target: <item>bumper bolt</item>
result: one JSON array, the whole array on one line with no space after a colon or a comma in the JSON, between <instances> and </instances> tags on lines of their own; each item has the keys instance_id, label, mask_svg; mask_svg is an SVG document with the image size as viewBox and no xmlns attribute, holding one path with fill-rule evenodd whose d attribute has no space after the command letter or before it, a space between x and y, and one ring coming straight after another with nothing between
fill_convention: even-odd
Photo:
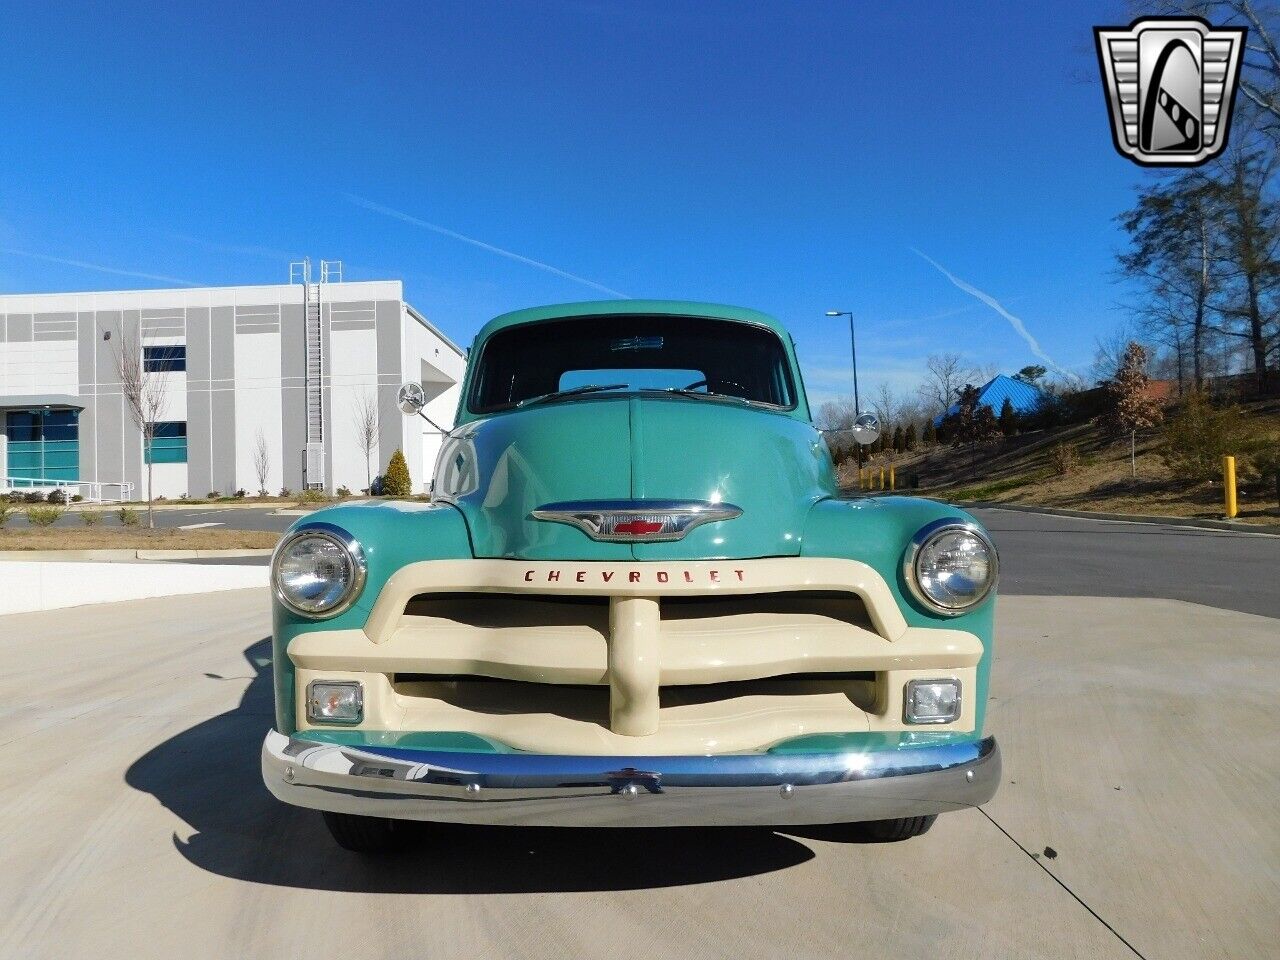
<instances>
[{"instance_id":1,"label":"bumper bolt","mask_svg":"<svg viewBox=\"0 0 1280 960\"><path fill-rule=\"evenodd\" d=\"M295 776L295 772L293 766L286 766L284 773L284 777L285 781L290 783L294 782Z\"/></svg>"},{"instance_id":2,"label":"bumper bolt","mask_svg":"<svg viewBox=\"0 0 1280 960\"><path fill-rule=\"evenodd\" d=\"M794 788L792 784L787 783L780 786L780 796L784 799L791 799L794 794Z\"/></svg>"},{"instance_id":3,"label":"bumper bolt","mask_svg":"<svg viewBox=\"0 0 1280 960\"><path fill-rule=\"evenodd\" d=\"M973 782L975 778L975 774L973 770L968 770L965 774L965 778L967 782Z\"/></svg>"},{"instance_id":4,"label":"bumper bolt","mask_svg":"<svg viewBox=\"0 0 1280 960\"><path fill-rule=\"evenodd\" d=\"M481 788L479 784L472 782L465 785L465 792L470 795L479 795Z\"/></svg>"},{"instance_id":5,"label":"bumper bolt","mask_svg":"<svg viewBox=\"0 0 1280 960\"><path fill-rule=\"evenodd\" d=\"M631 800L637 797L639 793L639 787L635 784L628 784L620 790L620 795L625 799Z\"/></svg>"}]
</instances>

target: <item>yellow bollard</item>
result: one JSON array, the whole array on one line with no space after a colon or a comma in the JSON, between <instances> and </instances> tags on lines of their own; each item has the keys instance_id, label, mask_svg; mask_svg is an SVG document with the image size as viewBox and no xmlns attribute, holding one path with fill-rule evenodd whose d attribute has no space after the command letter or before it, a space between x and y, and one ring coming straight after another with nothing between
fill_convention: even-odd
<instances>
[{"instance_id":1,"label":"yellow bollard","mask_svg":"<svg viewBox=\"0 0 1280 960\"><path fill-rule=\"evenodd\" d=\"M885 489L885 469L882 465L879 472L879 485L878 489L882 491Z\"/></svg>"},{"instance_id":2,"label":"yellow bollard","mask_svg":"<svg viewBox=\"0 0 1280 960\"><path fill-rule=\"evenodd\" d=\"M1236 481L1235 456L1223 456L1223 475L1225 506L1225 515L1227 519L1234 519L1238 515Z\"/></svg>"},{"instance_id":3,"label":"yellow bollard","mask_svg":"<svg viewBox=\"0 0 1280 960\"><path fill-rule=\"evenodd\" d=\"M895 467L890 465L889 470L889 487L890 491L896 490L896 484Z\"/></svg>"}]
</instances>

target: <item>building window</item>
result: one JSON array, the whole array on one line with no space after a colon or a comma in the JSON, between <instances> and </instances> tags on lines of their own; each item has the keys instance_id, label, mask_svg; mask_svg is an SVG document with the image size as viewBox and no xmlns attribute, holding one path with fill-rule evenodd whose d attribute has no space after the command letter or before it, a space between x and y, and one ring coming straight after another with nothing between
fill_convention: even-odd
<instances>
[{"instance_id":1,"label":"building window","mask_svg":"<svg viewBox=\"0 0 1280 960\"><path fill-rule=\"evenodd\" d=\"M171 422L157 422L154 426L153 437L145 453L145 463L186 463L188 458L187 427L186 422L169 421Z\"/></svg>"},{"instance_id":2,"label":"building window","mask_svg":"<svg viewBox=\"0 0 1280 960\"><path fill-rule=\"evenodd\" d=\"M57 410L16 410L6 412L4 420L4 431L8 441L5 471L10 478L44 481L75 482L78 478L79 451L78 436L78 410L61 409Z\"/></svg>"},{"instance_id":3,"label":"building window","mask_svg":"<svg viewBox=\"0 0 1280 960\"><path fill-rule=\"evenodd\" d=\"M182 344L170 344L172 345L143 346L143 358L144 372L178 372L186 370L186 346Z\"/></svg>"}]
</instances>

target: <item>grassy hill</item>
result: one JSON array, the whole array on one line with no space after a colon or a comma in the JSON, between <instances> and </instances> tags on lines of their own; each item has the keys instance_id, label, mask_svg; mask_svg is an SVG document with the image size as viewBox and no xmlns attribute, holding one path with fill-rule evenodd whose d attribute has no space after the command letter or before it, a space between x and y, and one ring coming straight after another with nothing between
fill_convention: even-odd
<instances>
[{"instance_id":1,"label":"grassy hill","mask_svg":"<svg viewBox=\"0 0 1280 960\"><path fill-rule=\"evenodd\" d=\"M870 467L894 465L899 490L906 488L916 475L920 493L953 501L1022 504L1079 510L1213 519L1223 517L1223 497L1221 480L1205 481L1174 475L1160 457L1161 437L1159 430L1137 435L1135 478L1131 473L1128 440L1111 441L1096 424L1089 423L1017 435L974 450L937 447L913 454L880 454L871 460ZM1238 484L1239 521L1273 525L1280 522L1275 483L1262 484L1243 462ZM1280 401L1272 400L1241 406L1241 417L1251 435L1280 437ZM1074 448L1079 462L1064 473L1056 450L1064 445ZM843 486L857 488L856 470L845 465L841 472Z\"/></svg>"}]
</instances>

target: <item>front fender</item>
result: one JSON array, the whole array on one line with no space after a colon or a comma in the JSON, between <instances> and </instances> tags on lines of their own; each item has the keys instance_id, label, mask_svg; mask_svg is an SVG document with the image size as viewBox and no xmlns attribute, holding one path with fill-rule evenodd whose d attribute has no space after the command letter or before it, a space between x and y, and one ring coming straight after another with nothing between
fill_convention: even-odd
<instances>
[{"instance_id":1,"label":"front fender","mask_svg":"<svg viewBox=\"0 0 1280 960\"><path fill-rule=\"evenodd\" d=\"M802 543L802 555L859 560L873 567L889 586L908 625L918 627L942 627L966 631L980 638L984 651L977 669L978 689L974 691L977 723L973 736L980 737L983 729L994 638L995 590L973 612L957 616L940 615L919 603L906 584L903 564L912 536L924 526L939 519L953 519L982 526L973 516L955 506L921 498L891 496L846 500L824 500L814 505L807 518Z\"/></svg>"},{"instance_id":2,"label":"front fender","mask_svg":"<svg viewBox=\"0 0 1280 960\"><path fill-rule=\"evenodd\" d=\"M450 505L407 502L368 502L324 508L301 518L290 527L286 534L322 523L337 526L351 534L362 546L368 567L366 583L358 600L343 613L330 619L316 620L300 617L273 599L273 660L276 730L288 734L295 731L294 667L286 652L289 642L298 634L319 630L362 629L387 578L408 563L425 560L470 558L473 554L464 518Z\"/></svg>"}]
</instances>

